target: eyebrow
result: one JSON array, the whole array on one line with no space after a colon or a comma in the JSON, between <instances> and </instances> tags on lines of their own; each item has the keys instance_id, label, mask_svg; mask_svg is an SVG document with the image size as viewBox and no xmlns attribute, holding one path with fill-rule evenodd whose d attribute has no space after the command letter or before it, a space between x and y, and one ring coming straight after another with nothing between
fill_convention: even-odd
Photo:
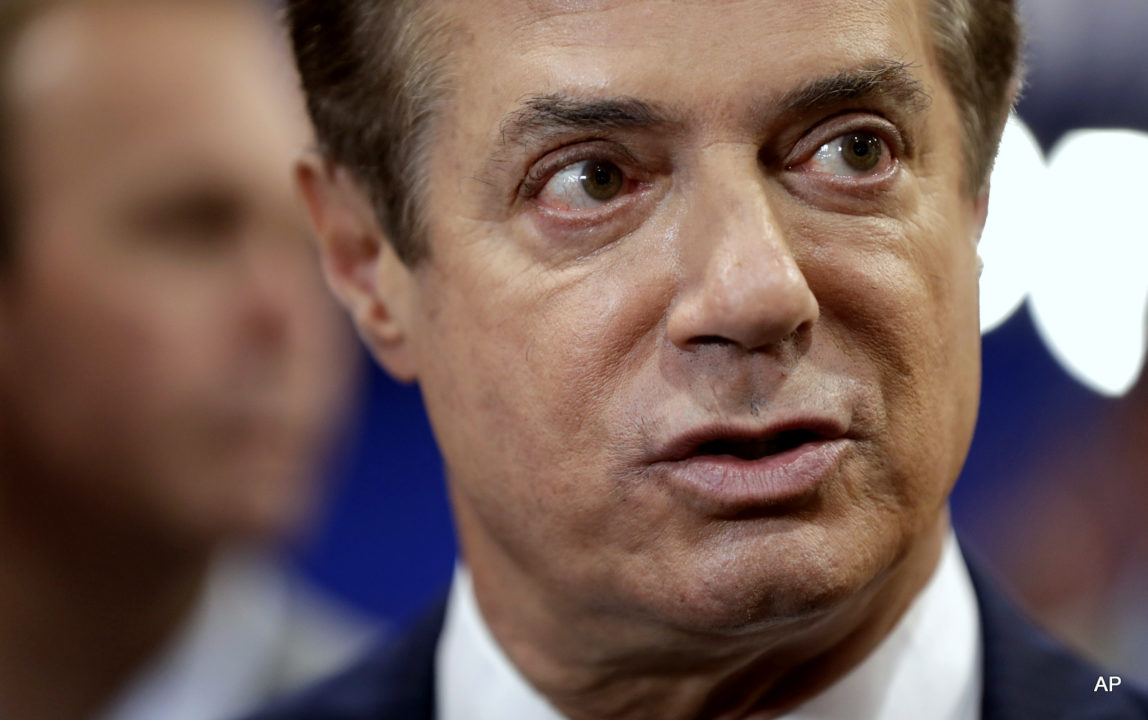
<instances>
[{"instance_id":1,"label":"eyebrow","mask_svg":"<svg viewBox=\"0 0 1148 720\"><path fill-rule=\"evenodd\" d=\"M932 97L921 82L913 76L910 64L891 60L880 60L815 80L794 90L787 92L769 104L784 113L804 113L864 100L885 99L915 114L923 111L931 105Z\"/></svg>"},{"instance_id":2,"label":"eyebrow","mask_svg":"<svg viewBox=\"0 0 1148 720\"><path fill-rule=\"evenodd\" d=\"M531 95L500 124L500 145L533 144L567 133L600 130L642 129L675 125L671 114L639 99L627 97L585 99L561 94ZM909 63L887 60L880 60L815 80L781 95L762 102L759 116L780 114L797 115L866 100L887 100L915 114L927 109L932 99L922 83L912 75Z\"/></svg>"},{"instance_id":3,"label":"eyebrow","mask_svg":"<svg viewBox=\"0 0 1148 720\"><path fill-rule=\"evenodd\" d=\"M570 131L611 130L665 126L670 124L669 116L646 102L633 98L581 99L559 94L529 96L518 110L509 115L500 126L501 144L528 144Z\"/></svg>"}]
</instances>

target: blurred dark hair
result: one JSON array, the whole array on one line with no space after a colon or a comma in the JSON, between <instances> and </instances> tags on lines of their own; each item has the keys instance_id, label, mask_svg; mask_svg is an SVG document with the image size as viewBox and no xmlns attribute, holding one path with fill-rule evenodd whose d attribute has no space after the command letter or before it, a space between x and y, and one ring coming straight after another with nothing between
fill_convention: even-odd
<instances>
[{"instance_id":1,"label":"blurred dark hair","mask_svg":"<svg viewBox=\"0 0 1148 720\"><path fill-rule=\"evenodd\" d=\"M15 192L11 163L12 109L9 89L11 57L26 27L48 4L48 0L0 0L0 274L6 274L13 263L16 250L17 220L14 198Z\"/></svg>"},{"instance_id":2,"label":"blurred dark hair","mask_svg":"<svg viewBox=\"0 0 1148 720\"><path fill-rule=\"evenodd\" d=\"M423 222L419 207L425 189L424 150L430 140L432 120L448 89L449 24L418 0L287 0L287 14L292 44L321 151L328 160L349 169L369 194L382 228L402 260L412 266L426 253ZM933 50L958 103L964 130L966 187L973 195L986 185L1019 76L1020 27L1014 0L927 0L933 27Z\"/></svg>"}]
</instances>

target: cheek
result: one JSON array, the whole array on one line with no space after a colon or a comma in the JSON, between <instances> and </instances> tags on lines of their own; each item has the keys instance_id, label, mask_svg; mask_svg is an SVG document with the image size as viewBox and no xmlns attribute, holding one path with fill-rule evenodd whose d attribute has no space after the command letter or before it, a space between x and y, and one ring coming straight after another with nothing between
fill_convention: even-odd
<instances>
[{"instance_id":1,"label":"cheek","mask_svg":"<svg viewBox=\"0 0 1148 720\"><path fill-rule=\"evenodd\" d=\"M42 431L53 436L62 448L73 448L78 457L90 451L102 456L123 445L138 444L141 437L150 437L155 445L166 445L165 435L173 417L188 400L207 389L196 379L195 354L205 352L203 335L181 318L189 306L175 301L179 294L172 288L154 288L151 281L109 271L97 276L88 268L71 268L64 258L48 272L29 277L25 304L20 309L23 325L22 363L29 386L23 392L32 400ZM136 448L130 454L139 456L144 449Z\"/></svg>"},{"instance_id":2,"label":"cheek","mask_svg":"<svg viewBox=\"0 0 1148 720\"><path fill-rule=\"evenodd\" d=\"M490 264L505 270L467 283L462 265L425 275L421 296L434 304L422 306L423 327L417 338L420 378L429 413L447 465L457 485L506 484L509 495L527 498L530 502L551 503L560 495L565 508L589 510L608 495L600 490L617 479L621 454L615 434L626 418L626 387L653 360L658 328L671 290L669 283L660 281L653 262L638 263L629 249L586 266L541 269L524 264L514 272L514 259ZM487 476L483 468L498 468L499 477ZM516 483L509 473L531 478Z\"/></svg>"},{"instance_id":3,"label":"cheek","mask_svg":"<svg viewBox=\"0 0 1148 720\"><path fill-rule=\"evenodd\" d=\"M819 257L809 278L821 303L823 323L854 374L865 378L873 391L859 410L861 423L877 447L882 463L891 466L898 481L912 486L927 485L929 494L949 486L958 473L970 441L979 393L979 331L975 250L970 228L945 222L942 217L963 217L959 209L950 207L947 213L926 210L916 213L912 222L874 219L861 230L852 222L849 233L865 240L836 242Z\"/></svg>"},{"instance_id":4,"label":"cheek","mask_svg":"<svg viewBox=\"0 0 1148 720\"><path fill-rule=\"evenodd\" d=\"M17 424L16 451L36 467L43 488L48 488L52 498L64 498L80 507L119 516L127 522L138 522L140 500L151 493L146 471L154 468L164 442L148 395L137 391L145 375L134 361L140 351L138 335L123 330L120 317L94 298L85 285L73 284L64 291L39 284L23 297L16 393L3 412ZM70 291L86 300L79 303Z\"/></svg>"},{"instance_id":5,"label":"cheek","mask_svg":"<svg viewBox=\"0 0 1148 720\"><path fill-rule=\"evenodd\" d=\"M150 416L153 421L185 404L200 392L211 391L199 376L203 356L211 353L211 330L206 323L188 322L193 302L174 303L159 295L145 292L134 293L125 288L121 294L94 301L87 312L78 319L84 327L74 327L75 335L83 337L80 346L86 349L83 360L86 370L106 383L105 390L111 390L128 409Z\"/></svg>"}]
</instances>

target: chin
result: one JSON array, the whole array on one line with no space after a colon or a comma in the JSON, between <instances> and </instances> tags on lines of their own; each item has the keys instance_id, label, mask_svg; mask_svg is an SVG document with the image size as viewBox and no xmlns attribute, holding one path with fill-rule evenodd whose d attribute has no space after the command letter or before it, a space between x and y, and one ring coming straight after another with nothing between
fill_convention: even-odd
<instances>
[{"instance_id":1,"label":"chin","mask_svg":"<svg viewBox=\"0 0 1148 720\"><path fill-rule=\"evenodd\" d=\"M767 537L722 541L722 546L710 552L698 551L692 561L677 563L665 576L652 582L658 593L645 598L667 624L689 632L722 635L736 635L756 632L776 626L812 623L861 598L877 586L897 553L856 552L858 547L874 548L858 538L847 543L818 527L804 527L781 533L772 533Z\"/></svg>"},{"instance_id":2,"label":"chin","mask_svg":"<svg viewBox=\"0 0 1148 720\"><path fill-rule=\"evenodd\" d=\"M231 520L228 534L231 540L270 545L283 544L302 533L310 518L311 502L300 497L301 493L283 490L277 494L264 494L246 498L244 504Z\"/></svg>"},{"instance_id":3,"label":"chin","mask_svg":"<svg viewBox=\"0 0 1148 720\"><path fill-rule=\"evenodd\" d=\"M274 546L288 541L300 533L309 520L313 503L313 483L278 472L273 474L262 473L249 467L245 472L220 473L213 497L203 497L198 505L198 511L190 517L185 509L185 525L191 529L189 540L208 546L235 544Z\"/></svg>"}]
</instances>

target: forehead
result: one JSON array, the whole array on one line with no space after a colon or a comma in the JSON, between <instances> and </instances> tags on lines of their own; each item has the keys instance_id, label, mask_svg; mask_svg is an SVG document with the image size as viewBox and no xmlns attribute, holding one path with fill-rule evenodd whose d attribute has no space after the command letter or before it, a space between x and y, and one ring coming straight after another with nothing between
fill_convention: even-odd
<instances>
[{"instance_id":1,"label":"forehead","mask_svg":"<svg viewBox=\"0 0 1148 720\"><path fill-rule=\"evenodd\" d=\"M923 0L694 0L497 0L493 2L452 4L449 16L462 31L455 52L454 72L460 91L479 90L480 100L503 102L529 85L528 92L560 92L674 94L683 102L720 108L730 98L737 100L784 92L797 84L883 59L925 66L930 61Z\"/></svg>"},{"instance_id":2,"label":"forehead","mask_svg":"<svg viewBox=\"0 0 1148 720\"><path fill-rule=\"evenodd\" d=\"M275 161L277 175L285 172L290 156L306 140L306 125L281 56L277 55L268 20L249 3L201 2L122 2L70 3L50 10L31 24L16 47L7 70L15 132L28 166L56 182L83 184L96 177L106 185L110 174L154 173L158 164L172 169L217 162L259 173Z\"/></svg>"}]
</instances>

